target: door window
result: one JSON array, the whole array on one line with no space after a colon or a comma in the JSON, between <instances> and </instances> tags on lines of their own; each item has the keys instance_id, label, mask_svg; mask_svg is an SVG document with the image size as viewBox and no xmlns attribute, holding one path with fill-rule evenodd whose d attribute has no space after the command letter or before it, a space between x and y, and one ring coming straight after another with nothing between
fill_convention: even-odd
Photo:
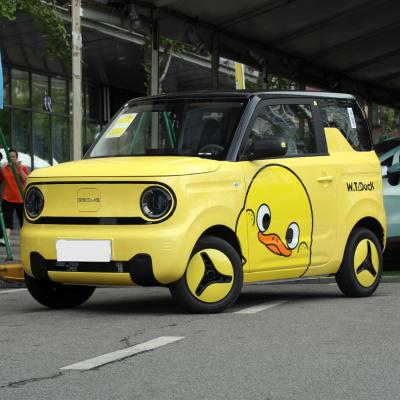
<instances>
[{"instance_id":1,"label":"door window","mask_svg":"<svg viewBox=\"0 0 400 400\"><path fill-rule=\"evenodd\" d=\"M252 125L246 148L258 139L266 139L274 137L278 137L286 143L287 149L286 156L298 156L316 153L315 140L315 134L311 106L308 104L262 104Z\"/></svg>"},{"instance_id":2,"label":"door window","mask_svg":"<svg viewBox=\"0 0 400 400\"><path fill-rule=\"evenodd\" d=\"M336 128L340 131L352 147L358 151L370 151L372 148L372 144L370 135L366 120L360 108L354 100L344 99L334 99L327 98L323 99L319 99L318 102L321 112L324 126Z\"/></svg>"}]
</instances>

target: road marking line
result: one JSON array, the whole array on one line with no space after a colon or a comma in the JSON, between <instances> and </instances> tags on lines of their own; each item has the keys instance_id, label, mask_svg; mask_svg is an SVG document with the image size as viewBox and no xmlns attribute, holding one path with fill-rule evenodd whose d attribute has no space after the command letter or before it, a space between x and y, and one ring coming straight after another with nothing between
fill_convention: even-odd
<instances>
[{"instance_id":1,"label":"road marking line","mask_svg":"<svg viewBox=\"0 0 400 400\"><path fill-rule=\"evenodd\" d=\"M0 290L0 294L6 294L16 292L23 291L27 291L27 289L23 288L19 289L12 289Z\"/></svg>"},{"instance_id":2,"label":"road marking line","mask_svg":"<svg viewBox=\"0 0 400 400\"><path fill-rule=\"evenodd\" d=\"M162 346L184 339L184 337L179 337L163 336L128 348L109 353L77 363L65 367L59 368L62 370L89 370L103 365L109 363L119 360L144 352L150 351Z\"/></svg>"},{"instance_id":3,"label":"road marking line","mask_svg":"<svg viewBox=\"0 0 400 400\"><path fill-rule=\"evenodd\" d=\"M247 308L234 312L234 314L253 314L259 312L275 307L284 303L288 302L290 300L283 300L285 301L281 301L273 303L267 303Z\"/></svg>"}]
</instances>

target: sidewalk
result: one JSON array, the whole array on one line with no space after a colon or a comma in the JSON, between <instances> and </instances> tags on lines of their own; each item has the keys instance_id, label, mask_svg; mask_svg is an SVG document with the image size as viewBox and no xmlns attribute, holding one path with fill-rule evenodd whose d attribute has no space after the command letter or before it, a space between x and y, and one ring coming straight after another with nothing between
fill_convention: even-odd
<instances>
[{"instance_id":1,"label":"sidewalk","mask_svg":"<svg viewBox=\"0 0 400 400\"><path fill-rule=\"evenodd\" d=\"M19 244L20 230L19 228L12 231L11 236L10 244L12 257L13 257L13 261L6 261L7 255L5 246L0 246L0 264L13 263L18 263L20 259L20 249ZM24 286L19 283L7 283L1 280L0 281L0 289L5 288L11 288ZM14 226L20 226L17 221Z\"/></svg>"}]
</instances>

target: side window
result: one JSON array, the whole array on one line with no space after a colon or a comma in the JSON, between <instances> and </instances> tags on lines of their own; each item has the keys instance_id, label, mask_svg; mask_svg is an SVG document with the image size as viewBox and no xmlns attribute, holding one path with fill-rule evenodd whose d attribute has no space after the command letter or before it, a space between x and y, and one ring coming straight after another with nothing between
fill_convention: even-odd
<instances>
[{"instance_id":1,"label":"side window","mask_svg":"<svg viewBox=\"0 0 400 400\"><path fill-rule=\"evenodd\" d=\"M274 136L282 138L286 142L287 148L286 156L290 156L308 154L316 152L315 145L315 137L311 106L307 104L267 104L261 106L257 112L257 116L253 124L246 147L256 140L269 138Z\"/></svg>"},{"instance_id":2,"label":"side window","mask_svg":"<svg viewBox=\"0 0 400 400\"><path fill-rule=\"evenodd\" d=\"M372 144L367 124L361 110L355 101L346 99L319 99L318 102L321 112L324 126L338 128L353 148L358 151L370 151L372 148Z\"/></svg>"}]
</instances>

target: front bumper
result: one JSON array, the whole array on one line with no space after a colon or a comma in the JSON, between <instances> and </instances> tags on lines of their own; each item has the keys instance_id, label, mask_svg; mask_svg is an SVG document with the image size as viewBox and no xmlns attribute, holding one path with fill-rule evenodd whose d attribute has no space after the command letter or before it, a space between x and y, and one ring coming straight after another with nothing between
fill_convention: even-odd
<instances>
[{"instance_id":1,"label":"front bumper","mask_svg":"<svg viewBox=\"0 0 400 400\"><path fill-rule=\"evenodd\" d=\"M74 225L36 225L26 222L21 232L21 258L25 271L30 275L39 279L65 283L101 285L131 285L136 284L145 286L154 285L166 285L179 279L183 274L191 252L191 244L186 245L188 238L184 233L183 227L165 228L160 225L123 226L111 225L104 226ZM56 243L57 239L106 239L111 240L111 262L57 262Z\"/></svg>"}]
</instances>

